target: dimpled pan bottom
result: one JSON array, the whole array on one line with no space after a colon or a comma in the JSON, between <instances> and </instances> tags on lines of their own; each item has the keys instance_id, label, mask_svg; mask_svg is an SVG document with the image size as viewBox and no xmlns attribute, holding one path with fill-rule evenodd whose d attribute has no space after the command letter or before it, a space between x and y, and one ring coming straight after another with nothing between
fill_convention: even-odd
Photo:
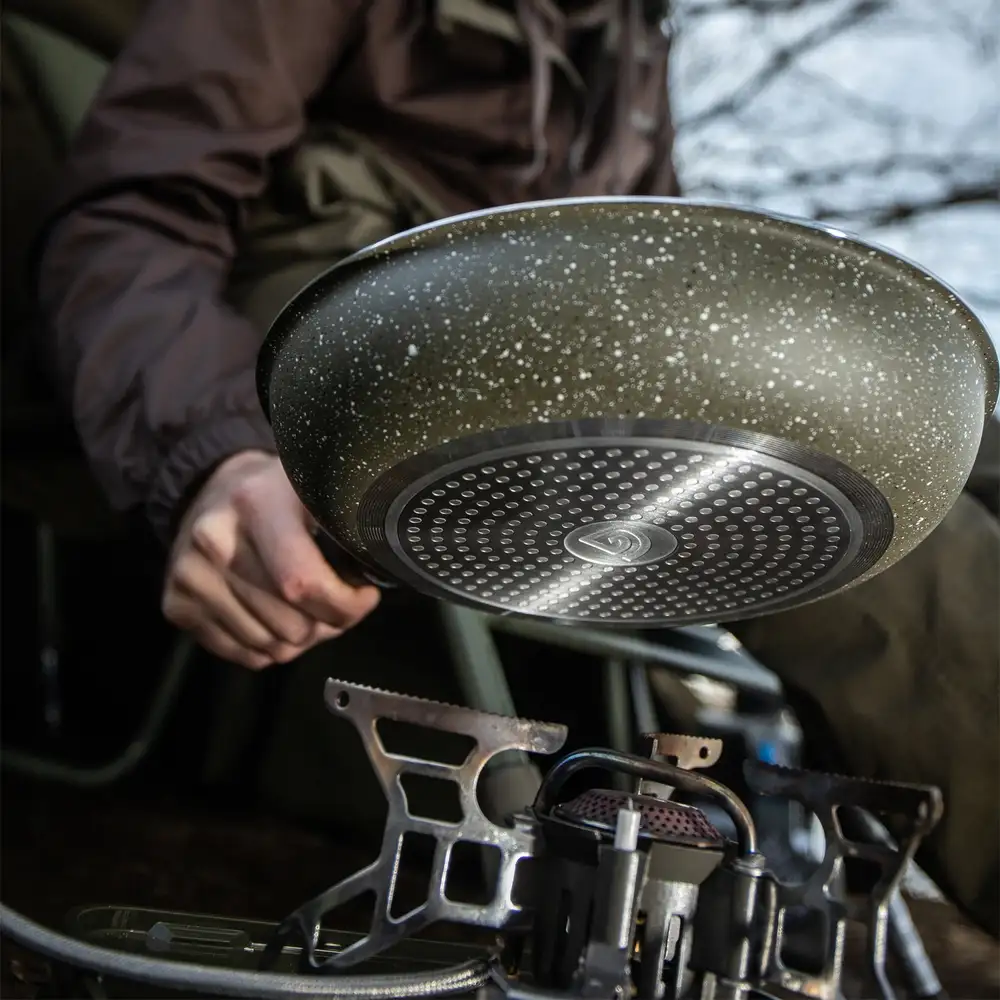
<instances>
[{"instance_id":1,"label":"dimpled pan bottom","mask_svg":"<svg viewBox=\"0 0 1000 1000\"><path fill-rule=\"evenodd\" d=\"M649 434L651 421L638 421L623 435L620 421L591 421L586 435L531 441L544 432L526 428L495 432L445 446L400 464L377 482L362 501L358 525L369 555L394 576L431 595L476 605L493 612L633 627L734 619L803 603L844 587L880 558L892 536L892 515L888 504L863 477L827 457L766 436L695 425L666 427L670 434Z\"/></svg>"}]
</instances>

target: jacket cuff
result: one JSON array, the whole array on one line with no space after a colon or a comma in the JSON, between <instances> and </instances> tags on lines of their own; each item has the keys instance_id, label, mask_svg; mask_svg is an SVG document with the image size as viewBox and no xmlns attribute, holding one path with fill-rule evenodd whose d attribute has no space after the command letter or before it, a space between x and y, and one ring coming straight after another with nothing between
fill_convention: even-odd
<instances>
[{"instance_id":1,"label":"jacket cuff","mask_svg":"<svg viewBox=\"0 0 1000 1000\"><path fill-rule=\"evenodd\" d=\"M171 544L178 523L187 504L204 481L221 462L242 451L253 450L276 452L272 432L266 417L260 412L226 417L216 422L203 424L179 441L169 453L159 469L146 503L146 515L158 539L166 545Z\"/></svg>"}]
</instances>

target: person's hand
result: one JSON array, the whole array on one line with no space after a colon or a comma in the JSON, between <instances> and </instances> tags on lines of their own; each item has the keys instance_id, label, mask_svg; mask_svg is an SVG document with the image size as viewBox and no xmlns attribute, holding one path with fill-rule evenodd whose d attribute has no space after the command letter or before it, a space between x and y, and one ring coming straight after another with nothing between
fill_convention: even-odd
<instances>
[{"instance_id":1,"label":"person's hand","mask_svg":"<svg viewBox=\"0 0 1000 1000\"><path fill-rule=\"evenodd\" d=\"M290 661L317 643L340 635L370 613L378 603L379 591L373 586L354 586L340 579L324 558L311 533L312 523L275 456L250 450L236 455L223 462L201 488L184 516L169 556L162 602L163 614L172 624L191 633L208 650L228 660L256 669L273 663Z\"/></svg>"}]
</instances>

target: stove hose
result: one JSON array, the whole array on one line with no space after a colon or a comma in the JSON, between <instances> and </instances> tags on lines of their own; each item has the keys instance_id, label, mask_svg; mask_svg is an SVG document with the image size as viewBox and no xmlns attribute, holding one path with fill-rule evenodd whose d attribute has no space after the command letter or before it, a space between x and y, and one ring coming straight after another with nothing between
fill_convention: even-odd
<instances>
[{"instance_id":1,"label":"stove hose","mask_svg":"<svg viewBox=\"0 0 1000 1000\"><path fill-rule=\"evenodd\" d=\"M251 1000L284 1000L294 997L353 1000L400 1000L474 992L490 980L490 962L477 960L434 972L412 974L312 976L224 969L129 954L89 944L48 929L0 903L0 932L29 950L70 966L88 969L99 974L207 995L242 997Z\"/></svg>"}]
</instances>

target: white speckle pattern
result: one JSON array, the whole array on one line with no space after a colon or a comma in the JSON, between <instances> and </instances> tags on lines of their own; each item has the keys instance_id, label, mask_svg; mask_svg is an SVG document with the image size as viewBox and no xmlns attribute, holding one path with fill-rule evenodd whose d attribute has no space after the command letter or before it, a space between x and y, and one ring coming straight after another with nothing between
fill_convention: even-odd
<instances>
[{"instance_id":1,"label":"white speckle pattern","mask_svg":"<svg viewBox=\"0 0 1000 1000\"><path fill-rule=\"evenodd\" d=\"M268 341L274 359L266 389L278 448L297 491L318 519L347 544L360 547L355 514L369 486L396 463L449 441L510 427L600 417L682 420L772 435L833 457L868 479L889 502L897 525L892 544L870 574L891 564L930 532L953 504L972 465L986 413L996 399L996 357L984 329L951 291L917 268L875 248L808 225L734 208L657 200L586 199L515 207L451 220L396 237L352 259L313 284L279 316Z\"/></svg>"}]
</instances>

